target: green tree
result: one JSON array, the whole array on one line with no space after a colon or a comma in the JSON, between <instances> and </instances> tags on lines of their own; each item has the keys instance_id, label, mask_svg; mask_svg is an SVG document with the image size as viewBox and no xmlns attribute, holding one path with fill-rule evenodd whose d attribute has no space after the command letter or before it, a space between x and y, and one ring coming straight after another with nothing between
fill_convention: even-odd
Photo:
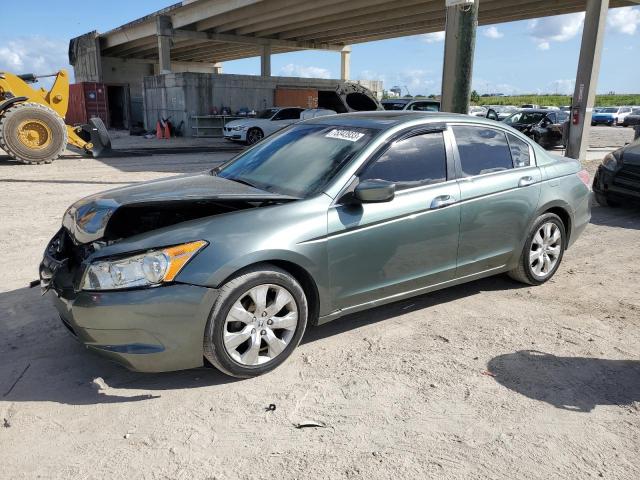
<instances>
[{"instance_id":1,"label":"green tree","mask_svg":"<svg viewBox=\"0 0 640 480\"><path fill-rule=\"evenodd\" d=\"M480 100L480 96L476 90L471 91L471 95L470 99L472 103L478 103Z\"/></svg>"}]
</instances>

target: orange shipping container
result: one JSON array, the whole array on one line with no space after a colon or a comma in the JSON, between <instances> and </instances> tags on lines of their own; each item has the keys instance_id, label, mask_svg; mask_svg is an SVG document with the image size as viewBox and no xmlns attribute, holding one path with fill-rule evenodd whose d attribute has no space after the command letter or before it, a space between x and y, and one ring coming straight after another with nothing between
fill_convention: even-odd
<instances>
[{"instance_id":1,"label":"orange shipping container","mask_svg":"<svg viewBox=\"0 0 640 480\"><path fill-rule=\"evenodd\" d=\"M318 108L318 89L311 89L277 88L275 92L275 107L289 107L312 108Z\"/></svg>"}]
</instances>

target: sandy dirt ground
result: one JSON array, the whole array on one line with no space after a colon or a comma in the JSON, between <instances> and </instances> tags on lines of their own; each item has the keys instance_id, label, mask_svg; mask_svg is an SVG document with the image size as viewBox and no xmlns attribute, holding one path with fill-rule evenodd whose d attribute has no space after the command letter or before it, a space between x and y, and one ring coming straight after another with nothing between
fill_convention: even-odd
<instances>
[{"instance_id":1,"label":"sandy dirt ground","mask_svg":"<svg viewBox=\"0 0 640 480\"><path fill-rule=\"evenodd\" d=\"M524 287L501 275L344 318L328 325L310 329L290 359L275 372L252 380L235 381L209 368L165 374L135 374L88 353L67 334L46 297L25 285L37 277L37 266L46 242L58 228L65 207L81 196L129 183L203 168L227 158L228 154L200 154L96 160L66 158L44 167L18 165L0 158L0 250L3 254L0 279L0 479L114 479L271 479L392 479L427 478L462 479L640 479L640 210L594 207L592 224L566 255L557 276L542 287ZM326 426L298 429L294 425L309 420ZM590 161L587 166L593 172L598 162Z\"/></svg>"}]
</instances>

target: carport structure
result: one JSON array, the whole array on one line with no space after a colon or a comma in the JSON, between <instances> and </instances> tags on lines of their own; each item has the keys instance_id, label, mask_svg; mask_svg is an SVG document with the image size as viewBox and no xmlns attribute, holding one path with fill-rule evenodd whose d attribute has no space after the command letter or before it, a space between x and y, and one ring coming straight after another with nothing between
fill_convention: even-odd
<instances>
[{"instance_id":1,"label":"carport structure","mask_svg":"<svg viewBox=\"0 0 640 480\"><path fill-rule=\"evenodd\" d=\"M186 0L100 35L96 36L98 57L114 57L133 62L155 63L157 73L170 73L177 64L183 72L209 65L213 72L221 72L221 62L250 57L261 56L261 76L271 76L271 54L316 49L339 52L341 56L341 78L349 79L351 45L365 42L440 31L446 30L442 101L444 110L465 112L469 101L476 26L493 24L583 11L587 11L573 106L576 122L572 129L570 152L577 157L583 148L582 129L584 123L590 121L590 109L593 103L607 8L638 4L629 0L409 0L246 0Z\"/></svg>"}]
</instances>

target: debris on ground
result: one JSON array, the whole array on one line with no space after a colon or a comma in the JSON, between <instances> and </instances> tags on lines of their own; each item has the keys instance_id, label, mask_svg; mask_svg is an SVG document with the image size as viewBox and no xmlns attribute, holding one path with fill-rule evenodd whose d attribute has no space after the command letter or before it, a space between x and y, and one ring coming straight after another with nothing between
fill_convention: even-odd
<instances>
[{"instance_id":1,"label":"debris on ground","mask_svg":"<svg viewBox=\"0 0 640 480\"><path fill-rule=\"evenodd\" d=\"M480 373L483 375L493 377L497 377L495 376L497 375L487 370L485 370Z\"/></svg>"},{"instance_id":2,"label":"debris on ground","mask_svg":"<svg viewBox=\"0 0 640 480\"><path fill-rule=\"evenodd\" d=\"M327 425L323 422L316 421L312 420L306 420L300 422L296 424L294 424L295 428L299 429L308 428L326 428Z\"/></svg>"},{"instance_id":3,"label":"debris on ground","mask_svg":"<svg viewBox=\"0 0 640 480\"><path fill-rule=\"evenodd\" d=\"M4 418L3 421L3 427L6 428L10 428L11 426L11 424L8 419Z\"/></svg>"},{"instance_id":4,"label":"debris on ground","mask_svg":"<svg viewBox=\"0 0 640 480\"><path fill-rule=\"evenodd\" d=\"M99 392L102 391L106 391L109 387L106 383L102 377L97 377L92 380L91 385L95 390Z\"/></svg>"},{"instance_id":5,"label":"debris on ground","mask_svg":"<svg viewBox=\"0 0 640 480\"><path fill-rule=\"evenodd\" d=\"M28 369L30 368L31 364L29 363L22 372L13 383L9 389L4 393L3 397L5 397L9 395L13 390L18 383L24 376Z\"/></svg>"},{"instance_id":6,"label":"debris on ground","mask_svg":"<svg viewBox=\"0 0 640 480\"><path fill-rule=\"evenodd\" d=\"M272 403L265 407L265 411L275 411L276 409L276 405Z\"/></svg>"}]
</instances>

